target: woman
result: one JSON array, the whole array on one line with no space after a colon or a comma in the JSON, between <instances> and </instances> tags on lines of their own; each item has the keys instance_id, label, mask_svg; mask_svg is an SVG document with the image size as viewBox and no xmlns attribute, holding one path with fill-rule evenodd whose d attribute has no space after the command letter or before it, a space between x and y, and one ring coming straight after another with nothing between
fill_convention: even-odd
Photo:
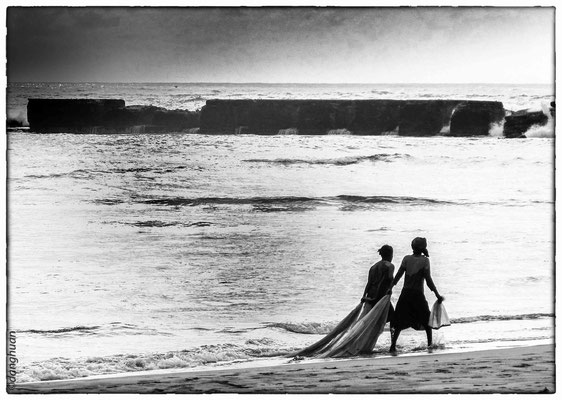
<instances>
[{"instance_id":1,"label":"woman","mask_svg":"<svg viewBox=\"0 0 562 400\"><path fill-rule=\"evenodd\" d=\"M429 254L427 248L427 242L425 238L416 237L411 244L413 254L405 256L397 273L387 293L390 294L393 286L397 284L401 278L405 273L405 279L403 288L398 301L392 322L394 330L392 335L390 353L396 353L396 343L401 331L408 328L412 328L416 330L425 330L427 337L428 347L432 346L432 328L428 325L430 313L428 305L423 292L424 280L430 290L434 292L439 303L445 299L439 294L431 277L430 271Z\"/></svg>"},{"instance_id":2,"label":"woman","mask_svg":"<svg viewBox=\"0 0 562 400\"><path fill-rule=\"evenodd\" d=\"M370 268L368 281L361 301L335 328L319 341L296 353L290 354L291 357L315 356L320 357L349 357L364 353L371 353L389 318L392 307L390 303L390 297L387 293L392 282L394 266L391 262L393 257L393 250L391 246L385 245L378 251L382 259Z\"/></svg>"},{"instance_id":3,"label":"woman","mask_svg":"<svg viewBox=\"0 0 562 400\"><path fill-rule=\"evenodd\" d=\"M381 260L376 263L370 268L368 276L368 281L361 301L366 303L363 313L367 313L376 303L386 295L391 286L394 274L395 267L392 263L393 255L393 248L388 245L384 245L377 251L381 257ZM392 305L390 305L388 317L388 321L391 321L394 311Z\"/></svg>"}]
</instances>

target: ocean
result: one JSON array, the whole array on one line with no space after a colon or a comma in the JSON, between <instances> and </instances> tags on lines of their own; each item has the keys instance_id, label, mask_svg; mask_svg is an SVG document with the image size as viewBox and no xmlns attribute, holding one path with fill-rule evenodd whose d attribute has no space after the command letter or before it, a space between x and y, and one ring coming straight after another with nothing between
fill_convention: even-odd
<instances>
[{"instance_id":1,"label":"ocean","mask_svg":"<svg viewBox=\"0 0 562 400\"><path fill-rule=\"evenodd\" d=\"M121 134L110 135L34 134L20 128L7 131L8 328L16 334L18 382L72 378L103 374L179 368L212 368L237 365L241 362L281 363L290 361L285 356L321 338L357 305L362 295L370 266L380 259L376 251L383 243L393 245L397 269L414 236L427 237L434 280L453 324L434 333L438 353L554 342L554 122L545 126L531 128L526 139L503 139L494 126L489 137L474 138L328 135L322 136L279 135ZM123 98L129 104L150 104L171 109L200 109L211 98L297 99L302 98L482 99L502 101L506 110L547 109L555 89L548 85L382 85L11 83L7 91L7 116L26 122L27 98ZM401 354L425 352L425 333L409 330L401 334L397 347ZM387 357L390 340L388 329L379 339L373 357ZM426 287L425 293L431 307L436 298ZM403 280L393 292L392 301L395 305Z\"/></svg>"}]
</instances>

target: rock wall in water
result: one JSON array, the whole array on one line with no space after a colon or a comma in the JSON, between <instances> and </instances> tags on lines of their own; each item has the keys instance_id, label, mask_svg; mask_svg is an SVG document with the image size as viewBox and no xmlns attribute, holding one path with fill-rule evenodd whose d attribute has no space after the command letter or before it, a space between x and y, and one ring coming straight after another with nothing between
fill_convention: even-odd
<instances>
[{"instance_id":1,"label":"rock wall in water","mask_svg":"<svg viewBox=\"0 0 562 400\"><path fill-rule=\"evenodd\" d=\"M326 134L330 132L346 132L359 135L379 135L388 132L413 136L430 136L440 134L459 136L488 135L491 124L503 122L505 112L501 102L452 100L208 100L201 111L171 110L150 106L125 106L124 100L99 99L28 99L28 119L31 131L38 132L106 133L129 132L184 132L194 128L205 134L236 134L245 133L270 135L288 132L302 134Z\"/></svg>"},{"instance_id":2,"label":"rock wall in water","mask_svg":"<svg viewBox=\"0 0 562 400\"><path fill-rule=\"evenodd\" d=\"M60 132L83 133L110 133L131 132L135 133L152 132L178 132L199 126L199 113L182 110L172 110L151 106L125 106L125 100L103 99L29 99L27 109L27 115L31 131L45 133Z\"/></svg>"},{"instance_id":3,"label":"rock wall in water","mask_svg":"<svg viewBox=\"0 0 562 400\"><path fill-rule=\"evenodd\" d=\"M437 135L450 125L450 135L487 135L491 124L501 122L505 114L502 102L447 100L209 100L201 110L200 119L200 132L205 133L237 133L276 134L283 130L294 129L300 134L325 134L331 131L344 129L354 134L365 135L379 135L385 132L396 132L400 135L427 136ZM474 116L478 116L474 121L470 118Z\"/></svg>"}]
</instances>

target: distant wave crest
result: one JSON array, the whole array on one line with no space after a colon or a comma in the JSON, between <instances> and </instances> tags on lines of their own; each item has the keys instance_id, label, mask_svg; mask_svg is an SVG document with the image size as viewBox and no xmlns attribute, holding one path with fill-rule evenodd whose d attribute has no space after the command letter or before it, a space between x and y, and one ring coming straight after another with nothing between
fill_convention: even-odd
<instances>
[{"instance_id":1,"label":"distant wave crest","mask_svg":"<svg viewBox=\"0 0 562 400\"><path fill-rule=\"evenodd\" d=\"M550 318L554 317L554 314L546 313L532 313L530 314L506 315L482 315L469 317L455 318L451 319L451 323L456 323L456 324L477 322L490 321L500 321L523 320L531 320L545 318Z\"/></svg>"},{"instance_id":2,"label":"distant wave crest","mask_svg":"<svg viewBox=\"0 0 562 400\"><path fill-rule=\"evenodd\" d=\"M337 325L338 321L333 321L331 322L307 322L293 323L289 322L283 323L272 323L265 325L269 328L275 328L284 330L290 332L304 334L327 334ZM529 314L507 315L481 315L468 317L454 318L450 320L452 324L459 324L479 322L494 321L530 320L545 318L550 318L554 317L554 314L546 313L533 313Z\"/></svg>"},{"instance_id":3,"label":"distant wave crest","mask_svg":"<svg viewBox=\"0 0 562 400\"><path fill-rule=\"evenodd\" d=\"M285 197L255 197L245 198L223 197L209 197L187 198L180 197L160 198L141 200L137 201L144 204L175 206L192 206L207 205L211 204L216 205L226 204L235 205L254 205L271 204L294 203L304 203L317 201L317 199L306 197L297 197L289 196Z\"/></svg>"},{"instance_id":4,"label":"distant wave crest","mask_svg":"<svg viewBox=\"0 0 562 400\"><path fill-rule=\"evenodd\" d=\"M170 173L188 168L187 166L180 165L178 166L173 166L160 168L148 167L115 168L107 169L79 169L67 172L47 174L34 174L26 175L25 178L62 178L67 177L77 179L89 179L95 176L95 175L108 174L151 173L160 174Z\"/></svg>"},{"instance_id":5,"label":"distant wave crest","mask_svg":"<svg viewBox=\"0 0 562 400\"><path fill-rule=\"evenodd\" d=\"M46 334L71 333L69 332L86 333L90 333L99 329L101 326L77 326L73 327L69 327L49 330L32 329L19 331L19 332L23 333Z\"/></svg>"},{"instance_id":6,"label":"distant wave crest","mask_svg":"<svg viewBox=\"0 0 562 400\"><path fill-rule=\"evenodd\" d=\"M188 222L170 221L170 222L155 220L151 220L147 221L125 222L120 223L140 227L169 227L173 226L192 227L194 226L199 227L205 227L213 224L210 222L202 221L192 222Z\"/></svg>"},{"instance_id":7,"label":"distant wave crest","mask_svg":"<svg viewBox=\"0 0 562 400\"><path fill-rule=\"evenodd\" d=\"M304 334L327 334L336 326L336 322L326 322L322 323L314 322L303 322L301 323L272 323L267 325L267 327L272 328L276 328L288 331L289 332Z\"/></svg>"},{"instance_id":8,"label":"distant wave crest","mask_svg":"<svg viewBox=\"0 0 562 400\"><path fill-rule=\"evenodd\" d=\"M251 159L243 160L244 162L263 163L268 163L286 165L304 164L309 165L323 165L346 166L368 161L372 162L376 162L380 161L385 162L391 162L398 159L410 158L411 156L407 154L401 154L397 153L391 154L382 153L366 156L354 156L339 158L317 159L295 159L289 158L267 159Z\"/></svg>"},{"instance_id":9,"label":"distant wave crest","mask_svg":"<svg viewBox=\"0 0 562 400\"><path fill-rule=\"evenodd\" d=\"M384 204L432 205L441 204L456 204L452 202L437 199L403 196L371 196L339 195L338 196L320 197L285 196L271 197L250 197L246 198L228 197L201 197L197 198L169 197L146 199L134 199L135 202L144 204L170 206L190 206L213 205L252 205L256 211L299 211L308 209L322 205L329 206L329 205L342 207L347 210L349 207L366 206ZM105 202L102 199L102 204L110 204Z\"/></svg>"},{"instance_id":10,"label":"distant wave crest","mask_svg":"<svg viewBox=\"0 0 562 400\"><path fill-rule=\"evenodd\" d=\"M413 197L405 196L362 196L344 195L340 195L335 198L343 201L353 203L362 203L373 204L380 203L403 204L454 204L453 202L447 201L428 198Z\"/></svg>"},{"instance_id":11,"label":"distant wave crest","mask_svg":"<svg viewBox=\"0 0 562 400\"><path fill-rule=\"evenodd\" d=\"M466 199L448 200L422 197L402 196L381 196L345 195L318 197L296 196L246 197L156 197L148 198L139 196L102 198L87 201L95 204L112 206L127 203L152 205L156 206L187 207L206 206L210 207L221 206L251 206L254 211L272 212L279 211L305 211L314 209L319 206L327 206L338 207L343 211L350 211L382 206L397 205L429 206L448 205L505 206L516 207L527 206L531 204L554 204L549 200L537 200L523 201L515 199L508 199L500 201L480 201L472 202ZM161 221L137 221L129 223L139 226L161 226L186 225L180 221L165 222Z\"/></svg>"},{"instance_id":12,"label":"distant wave crest","mask_svg":"<svg viewBox=\"0 0 562 400\"><path fill-rule=\"evenodd\" d=\"M50 336L55 335L67 336L72 335L100 335L104 336L119 335L155 335L155 334L167 336L167 332L160 332L152 328L143 327L132 324L117 322L114 322L103 325L65 327L54 329L38 329L16 330L16 332Z\"/></svg>"}]
</instances>

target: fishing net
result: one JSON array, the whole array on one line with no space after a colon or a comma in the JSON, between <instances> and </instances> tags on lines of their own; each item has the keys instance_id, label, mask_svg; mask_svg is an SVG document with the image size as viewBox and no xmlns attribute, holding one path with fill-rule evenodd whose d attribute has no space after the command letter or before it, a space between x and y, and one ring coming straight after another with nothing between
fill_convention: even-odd
<instances>
[{"instance_id":1,"label":"fishing net","mask_svg":"<svg viewBox=\"0 0 562 400\"><path fill-rule=\"evenodd\" d=\"M343 357L354 356L363 353L371 353L376 344L378 338L383 331L386 323L390 306L390 295L386 295L373 307L366 303L361 303L353 310L329 333L319 341L296 353L290 356L314 356L322 358L327 357Z\"/></svg>"},{"instance_id":2,"label":"fishing net","mask_svg":"<svg viewBox=\"0 0 562 400\"><path fill-rule=\"evenodd\" d=\"M450 320L447 313L445 308L442 302L436 301L433 306L430 314L429 321L429 326L434 329L438 329L444 326L450 326Z\"/></svg>"}]
</instances>

